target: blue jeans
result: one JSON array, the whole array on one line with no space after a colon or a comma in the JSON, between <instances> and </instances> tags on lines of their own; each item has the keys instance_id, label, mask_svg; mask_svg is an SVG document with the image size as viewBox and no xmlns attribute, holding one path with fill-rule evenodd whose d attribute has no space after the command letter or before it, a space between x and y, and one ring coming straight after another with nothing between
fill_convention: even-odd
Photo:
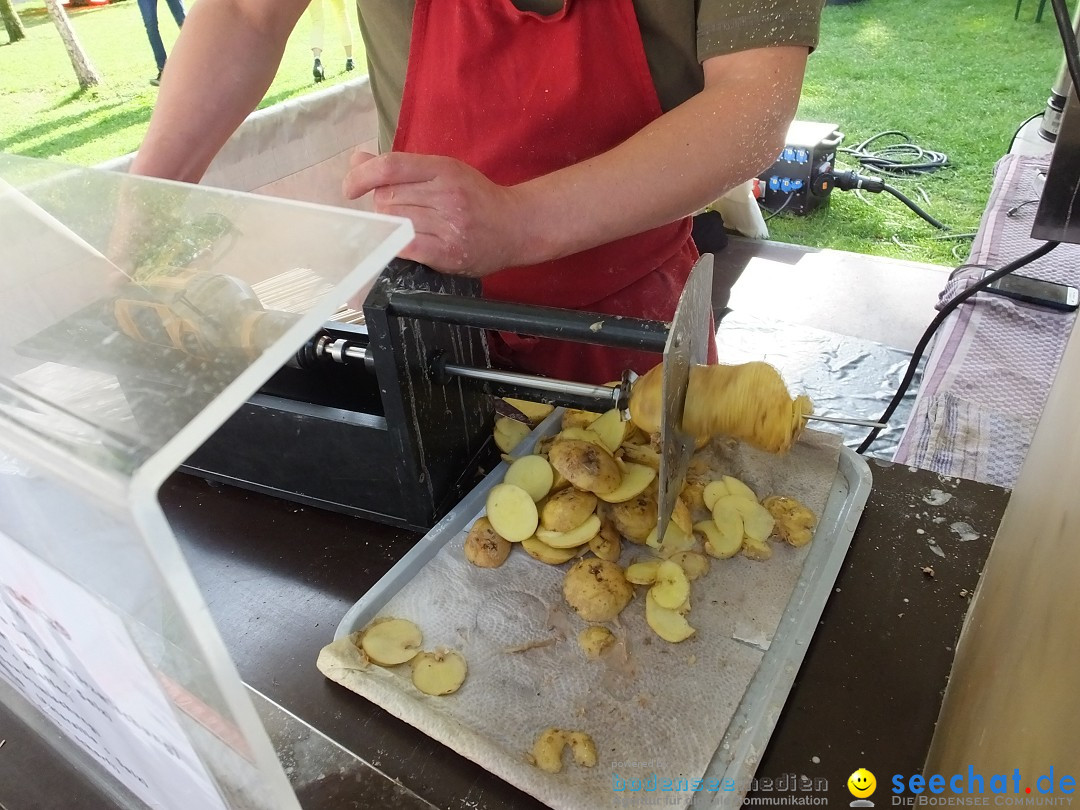
<instances>
[{"instance_id":1,"label":"blue jeans","mask_svg":"<svg viewBox=\"0 0 1080 810\"><path fill-rule=\"evenodd\" d=\"M158 23L158 0L138 0L138 5L159 72L164 68L167 55L160 34ZM182 0L166 0L167 5L178 27L182 25L185 19L185 11Z\"/></svg>"}]
</instances>

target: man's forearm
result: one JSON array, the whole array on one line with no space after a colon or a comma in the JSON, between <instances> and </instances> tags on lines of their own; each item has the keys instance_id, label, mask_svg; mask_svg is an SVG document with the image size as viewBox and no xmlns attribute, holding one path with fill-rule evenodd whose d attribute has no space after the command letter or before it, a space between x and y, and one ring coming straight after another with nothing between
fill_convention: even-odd
<instances>
[{"instance_id":1,"label":"man's forearm","mask_svg":"<svg viewBox=\"0 0 1080 810\"><path fill-rule=\"evenodd\" d=\"M599 156L515 187L524 217L515 264L530 264L566 255L671 222L705 206L726 191L753 176L772 163L782 147L789 122L795 116L807 50L800 48L779 48L763 52L742 64L721 66L735 74L708 76L705 90L677 108L665 114L619 146Z\"/></svg>"},{"instance_id":2,"label":"man's forearm","mask_svg":"<svg viewBox=\"0 0 1080 810\"><path fill-rule=\"evenodd\" d=\"M307 4L305 0L273 0L272 4L259 0L201 0L192 7L169 60L148 132L131 167L132 173L197 182L221 147L244 119L256 107L273 80L291 30Z\"/></svg>"}]
</instances>

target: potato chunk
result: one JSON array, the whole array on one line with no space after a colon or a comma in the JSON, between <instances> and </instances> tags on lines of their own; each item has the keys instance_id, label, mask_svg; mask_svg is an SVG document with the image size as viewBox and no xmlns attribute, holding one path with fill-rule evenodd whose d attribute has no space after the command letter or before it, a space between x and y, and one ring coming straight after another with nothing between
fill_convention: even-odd
<instances>
[{"instance_id":1,"label":"potato chunk","mask_svg":"<svg viewBox=\"0 0 1080 810\"><path fill-rule=\"evenodd\" d=\"M607 627L593 625L583 629L578 635L579 644L587 656L594 659L599 657L602 652L615 642L615 638L613 634Z\"/></svg>"},{"instance_id":2,"label":"potato chunk","mask_svg":"<svg viewBox=\"0 0 1080 810\"><path fill-rule=\"evenodd\" d=\"M577 488L598 494L613 493L620 485L622 478L621 472L613 456L600 446L580 440L559 440L549 449L549 460L552 466Z\"/></svg>"},{"instance_id":3,"label":"potato chunk","mask_svg":"<svg viewBox=\"0 0 1080 810\"><path fill-rule=\"evenodd\" d=\"M810 542L817 519L811 510L795 498L784 496L769 496L763 502L763 506L772 514L776 521L774 531L777 536L794 547L800 547Z\"/></svg>"},{"instance_id":4,"label":"potato chunk","mask_svg":"<svg viewBox=\"0 0 1080 810\"><path fill-rule=\"evenodd\" d=\"M591 622L606 622L612 620L623 610L633 597L633 588L626 579L621 568L615 563L598 559L583 559L569 569L563 583L564 598L583 620Z\"/></svg>"},{"instance_id":5,"label":"potato chunk","mask_svg":"<svg viewBox=\"0 0 1080 810\"><path fill-rule=\"evenodd\" d=\"M595 511L597 506L597 495L572 488L561 489L548 497L540 507L540 524L545 530L560 532L569 531L584 523Z\"/></svg>"},{"instance_id":6,"label":"potato chunk","mask_svg":"<svg viewBox=\"0 0 1080 810\"><path fill-rule=\"evenodd\" d=\"M464 544L464 553L467 560L478 567L485 568L495 568L501 566L507 558L512 547L509 541L502 537L495 531L487 517L480 517L471 528Z\"/></svg>"}]
</instances>

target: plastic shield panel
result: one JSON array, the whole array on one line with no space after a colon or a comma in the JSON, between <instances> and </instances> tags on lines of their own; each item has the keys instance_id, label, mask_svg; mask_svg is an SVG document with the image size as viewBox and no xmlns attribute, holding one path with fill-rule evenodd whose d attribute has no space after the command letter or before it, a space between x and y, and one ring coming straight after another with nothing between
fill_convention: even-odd
<instances>
[{"instance_id":1,"label":"plastic shield panel","mask_svg":"<svg viewBox=\"0 0 1080 810\"><path fill-rule=\"evenodd\" d=\"M265 808L298 806L157 502L159 485L296 351L342 303L368 287L388 261L412 238L411 224L403 220L0 155L0 697L123 806Z\"/></svg>"}]
</instances>

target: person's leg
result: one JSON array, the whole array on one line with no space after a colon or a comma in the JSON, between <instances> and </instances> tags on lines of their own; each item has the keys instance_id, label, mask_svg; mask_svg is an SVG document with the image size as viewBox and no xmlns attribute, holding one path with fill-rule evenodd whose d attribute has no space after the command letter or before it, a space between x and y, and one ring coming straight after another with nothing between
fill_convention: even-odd
<instances>
[{"instance_id":1,"label":"person's leg","mask_svg":"<svg viewBox=\"0 0 1080 810\"><path fill-rule=\"evenodd\" d=\"M157 12L157 0L138 0L138 5L147 35L155 60L159 74L163 70L166 59L166 52L159 32Z\"/></svg>"},{"instance_id":2,"label":"person's leg","mask_svg":"<svg viewBox=\"0 0 1080 810\"><path fill-rule=\"evenodd\" d=\"M185 9L183 4L183 0L166 0L167 5L178 27L182 27L186 17Z\"/></svg>"},{"instance_id":3,"label":"person's leg","mask_svg":"<svg viewBox=\"0 0 1080 810\"><path fill-rule=\"evenodd\" d=\"M323 0L311 0L308 9L308 13L310 24L310 45L314 60L313 75L315 83L322 82L325 77L325 72L321 63L321 55L324 46L325 24L323 9Z\"/></svg>"},{"instance_id":4,"label":"person's leg","mask_svg":"<svg viewBox=\"0 0 1080 810\"><path fill-rule=\"evenodd\" d=\"M353 70L353 34L346 11L345 0L329 0L344 51L346 58L346 70Z\"/></svg>"}]
</instances>

